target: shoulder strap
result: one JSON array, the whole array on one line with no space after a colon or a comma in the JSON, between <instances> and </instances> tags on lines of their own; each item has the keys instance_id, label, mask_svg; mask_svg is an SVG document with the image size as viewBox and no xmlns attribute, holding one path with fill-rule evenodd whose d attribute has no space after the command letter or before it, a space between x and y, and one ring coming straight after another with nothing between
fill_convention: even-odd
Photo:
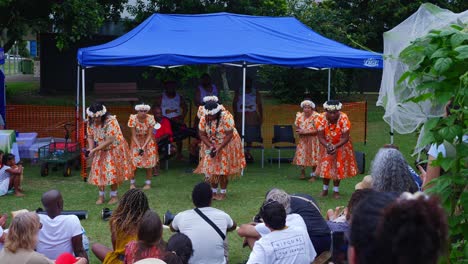
<instances>
[{"instance_id":1,"label":"shoulder strap","mask_svg":"<svg viewBox=\"0 0 468 264\"><path fill-rule=\"evenodd\" d=\"M320 209L319 208L313 201L300 196L292 195L290 196L296 198L297 198L307 202L311 204L320 212Z\"/></svg>"},{"instance_id":2,"label":"shoulder strap","mask_svg":"<svg viewBox=\"0 0 468 264\"><path fill-rule=\"evenodd\" d=\"M204 214L197 208L195 208L194 211L202 217L208 224L212 226L215 231L219 234L223 241L226 237L220 229Z\"/></svg>"}]
</instances>

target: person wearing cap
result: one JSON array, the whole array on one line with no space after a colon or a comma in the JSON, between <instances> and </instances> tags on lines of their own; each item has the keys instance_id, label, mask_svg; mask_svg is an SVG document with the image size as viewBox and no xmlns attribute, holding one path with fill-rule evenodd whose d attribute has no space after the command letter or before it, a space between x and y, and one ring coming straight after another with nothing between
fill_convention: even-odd
<instances>
[{"instance_id":1,"label":"person wearing cap","mask_svg":"<svg viewBox=\"0 0 468 264\"><path fill-rule=\"evenodd\" d=\"M88 145L87 154L92 160L91 170L87 179L90 184L98 186L99 192L99 197L95 204L103 204L105 200L105 187L110 184L111 188L109 204L114 204L118 202L117 188L124 180L133 179L134 167L130 155L130 150L128 144L124 138L117 120L115 116L111 115L107 110L105 106L99 103L94 103L85 110L88 116L87 137Z\"/></svg>"},{"instance_id":2,"label":"person wearing cap","mask_svg":"<svg viewBox=\"0 0 468 264\"><path fill-rule=\"evenodd\" d=\"M322 197L327 196L330 181L333 180L333 195L336 200L340 197L339 190L340 181L344 179L356 176L358 173L357 165L350 137L351 122L345 113L341 111L342 105L338 100L330 100L322 104L325 112L318 120L316 125L318 132L318 137L320 144L320 156L316 172L317 175L323 178L323 190L321 194Z\"/></svg>"},{"instance_id":3,"label":"person wearing cap","mask_svg":"<svg viewBox=\"0 0 468 264\"><path fill-rule=\"evenodd\" d=\"M128 127L130 127L132 133L131 142L131 157L134 168L142 168L146 170L146 180L143 189L151 189L151 184L152 170L157 164L159 160L157 147L155 142L152 138L153 136L153 132L156 122L153 115L148 114L151 108L149 105L142 103L135 106L135 110L137 114L131 114L128 123ZM130 187L131 189L135 188L135 181L134 176L130 181Z\"/></svg>"},{"instance_id":4,"label":"person wearing cap","mask_svg":"<svg viewBox=\"0 0 468 264\"><path fill-rule=\"evenodd\" d=\"M295 122L296 133L299 135L299 141L296 148L296 152L292 164L296 165L301 167L301 172L300 179L305 179L305 171L306 167L311 167L312 170L310 182L315 180L314 173L319 157L319 144L317 136L317 129L315 124L320 115L315 110L315 104L310 100L303 100L300 105L304 112L297 112Z\"/></svg>"}]
</instances>

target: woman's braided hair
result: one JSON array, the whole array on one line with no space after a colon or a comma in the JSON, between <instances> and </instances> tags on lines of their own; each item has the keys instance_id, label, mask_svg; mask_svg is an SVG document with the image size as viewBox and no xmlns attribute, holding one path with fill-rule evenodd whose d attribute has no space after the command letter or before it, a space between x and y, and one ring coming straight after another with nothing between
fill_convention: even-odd
<instances>
[{"instance_id":1,"label":"woman's braided hair","mask_svg":"<svg viewBox=\"0 0 468 264\"><path fill-rule=\"evenodd\" d=\"M119 203L118 207L113 211L110 221L111 231L115 234L122 232L126 234L136 234L140 223L144 215L149 209L149 205L147 197L143 191L139 189L131 189L125 193Z\"/></svg>"}]
</instances>

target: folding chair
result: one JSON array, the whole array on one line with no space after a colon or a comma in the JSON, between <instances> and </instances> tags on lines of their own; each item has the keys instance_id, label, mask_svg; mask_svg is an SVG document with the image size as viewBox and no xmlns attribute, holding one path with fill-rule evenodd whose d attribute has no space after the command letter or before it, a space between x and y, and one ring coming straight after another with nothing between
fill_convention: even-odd
<instances>
[{"instance_id":1,"label":"folding chair","mask_svg":"<svg viewBox=\"0 0 468 264\"><path fill-rule=\"evenodd\" d=\"M280 168L281 158L281 150L283 149L288 150L286 149L291 149L295 150L296 148L294 134L292 125L274 125L274 135L272 139L273 149L276 149L278 152L278 168ZM289 143L294 145L292 146L280 146L274 145L278 143ZM273 162L273 160L271 157L271 162Z\"/></svg>"},{"instance_id":2,"label":"folding chair","mask_svg":"<svg viewBox=\"0 0 468 264\"><path fill-rule=\"evenodd\" d=\"M262 153L262 168L264 168L264 150L263 139L261 133L261 127L259 126L246 126L245 129L245 134L244 139L245 143L257 143L260 145L255 145L249 146L245 145L243 150L260 149L261 149Z\"/></svg>"}]
</instances>

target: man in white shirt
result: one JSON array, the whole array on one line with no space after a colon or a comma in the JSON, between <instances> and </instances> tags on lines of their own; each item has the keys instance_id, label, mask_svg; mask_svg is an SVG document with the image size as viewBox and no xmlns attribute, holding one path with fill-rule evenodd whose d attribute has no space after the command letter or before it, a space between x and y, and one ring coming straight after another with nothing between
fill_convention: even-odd
<instances>
[{"instance_id":1,"label":"man in white shirt","mask_svg":"<svg viewBox=\"0 0 468 264\"><path fill-rule=\"evenodd\" d=\"M302 228L286 225L286 210L281 204L273 200L267 200L262 207L260 214L266 226L270 232L262 237L256 242L250 255L247 264L287 264L291 263L300 264L307 264L312 263L316 256L316 252L310 241L308 234Z\"/></svg>"},{"instance_id":2,"label":"man in white shirt","mask_svg":"<svg viewBox=\"0 0 468 264\"><path fill-rule=\"evenodd\" d=\"M189 263L194 264L223 264L227 262L225 255L225 246L224 242L227 232L235 230L236 224L229 215L222 211L210 206L212 201L212 190L210 185L204 182L196 185L193 190L192 195L192 200L196 208L179 213L175 217L171 224L171 230L183 233L191 239L194 252L192 257L190 258ZM220 233L211 225L196 211L197 209L215 225L221 233Z\"/></svg>"},{"instance_id":3,"label":"man in white shirt","mask_svg":"<svg viewBox=\"0 0 468 264\"><path fill-rule=\"evenodd\" d=\"M40 220L42 227L40 231L36 251L44 255L50 259L57 259L58 256L66 252L73 254L77 257L88 258L87 254L83 247L82 240L83 229L77 216L73 215L61 215L63 208L63 199L61 193L57 190L51 190L45 193L44 193L41 200L47 215L39 214Z\"/></svg>"},{"instance_id":4,"label":"man in white shirt","mask_svg":"<svg viewBox=\"0 0 468 264\"><path fill-rule=\"evenodd\" d=\"M278 189L273 189L267 194L266 201L271 200L276 201L282 205L287 213L286 218L286 225L292 227L298 228L302 230L308 235L307 227L302 217L298 214L291 214L290 201L290 195L282 190ZM237 232L239 236L245 238L244 245L249 245L250 248L252 248L257 240L271 232L265 223L249 223L241 225ZM310 237L307 236L307 238L310 243Z\"/></svg>"}]
</instances>

